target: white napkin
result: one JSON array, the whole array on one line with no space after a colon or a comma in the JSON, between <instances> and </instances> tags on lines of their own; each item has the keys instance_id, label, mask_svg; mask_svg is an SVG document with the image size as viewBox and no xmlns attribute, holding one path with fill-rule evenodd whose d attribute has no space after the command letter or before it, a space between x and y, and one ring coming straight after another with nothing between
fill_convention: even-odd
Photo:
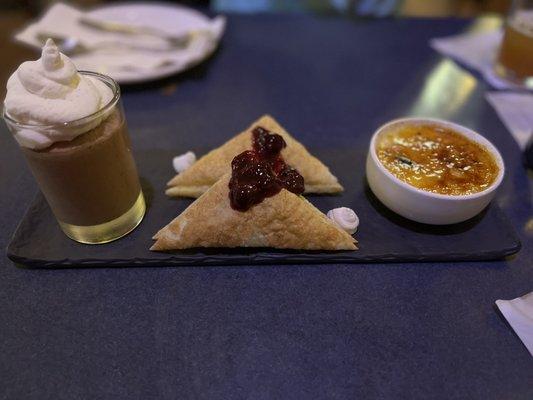
<instances>
[{"instance_id":1,"label":"white napkin","mask_svg":"<svg viewBox=\"0 0 533 400\"><path fill-rule=\"evenodd\" d=\"M487 101L493 106L500 118L512 135L522 150L526 147L527 142L533 133L533 94L523 93L501 92L487 92L486 97Z\"/></svg>"},{"instance_id":2,"label":"white napkin","mask_svg":"<svg viewBox=\"0 0 533 400\"><path fill-rule=\"evenodd\" d=\"M533 291L521 297L511 300L497 300L496 304L504 316L533 357Z\"/></svg>"},{"instance_id":3,"label":"white napkin","mask_svg":"<svg viewBox=\"0 0 533 400\"><path fill-rule=\"evenodd\" d=\"M168 43L163 39L148 35L132 35L106 32L92 29L77 22L80 16L84 15L82 11L62 3L56 3L35 23L30 25L16 35L16 39L24 43L40 48L43 44L37 38L37 34L47 34L51 36L68 37L73 37L79 40L81 44L91 50L86 53L76 54L71 56L78 69L95 71L111 75L117 74L124 70L144 72L170 64L175 65L178 70L197 63L212 53L217 46L225 27L225 18L220 16L210 20L198 21L194 27L189 24L182 24L176 23L176 30L168 33L177 35L184 34L190 29L199 30L203 33L196 36L185 49L169 49ZM180 25L189 25L181 28Z\"/></svg>"},{"instance_id":4,"label":"white napkin","mask_svg":"<svg viewBox=\"0 0 533 400\"><path fill-rule=\"evenodd\" d=\"M500 78L495 72L493 67L502 37L502 31L499 29L480 33L468 33L442 38L435 38L430 40L430 46L435 50L443 55L447 56L475 70L479 71L487 83L497 89L520 89L520 87Z\"/></svg>"}]
</instances>

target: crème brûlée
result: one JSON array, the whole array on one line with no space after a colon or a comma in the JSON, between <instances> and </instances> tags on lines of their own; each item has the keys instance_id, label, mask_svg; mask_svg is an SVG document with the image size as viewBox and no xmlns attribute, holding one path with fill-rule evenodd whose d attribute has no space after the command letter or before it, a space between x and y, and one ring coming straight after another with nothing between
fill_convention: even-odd
<instances>
[{"instance_id":1,"label":"cr\u00e8me br\u00fbl\u00e9e","mask_svg":"<svg viewBox=\"0 0 533 400\"><path fill-rule=\"evenodd\" d=\"M447 195L468 195L484 191L494 183L499 173L499 168L494 157L484 146L469 139L460 133L448 127L431 123L408 123L395 126L381 137L376 144L376 154L383 166L396 177L414 187L425 191Z\"/></svg>"}]
</instances>

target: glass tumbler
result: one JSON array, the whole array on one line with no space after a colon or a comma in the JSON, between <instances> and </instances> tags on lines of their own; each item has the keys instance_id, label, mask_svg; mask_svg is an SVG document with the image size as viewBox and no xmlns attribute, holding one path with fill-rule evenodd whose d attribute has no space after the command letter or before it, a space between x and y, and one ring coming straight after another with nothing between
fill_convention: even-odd
<instances>
[{"instance_id":1,"label":"glass tumbler","mask_svg":"<svg viewBox=\"0 0 533 400\"><path fill-rule=\"evenodd\" d=\"M64 233L73 240L83 243L94 244L110 242L125 235L134 229L142 220L146 208L137 170L133 156L120 96L119 85L109 77L92 72L80 71L80 73L102 81L113 91L113 99L100 110L83 118L55 125L32 125L20 123L8 115L4 108L3 116L8 127L18 142L31 171ZM43 149L37 150L24 146L24 135L41 135L61 137L62 133L70 132L72 137L72 131L80 134L70 141L58 141Z\"/></svg>"},{"instance_id":2,"label":"glass tumbler","mask_svg":"<svg viewBox=\"0 0 533 400\"><path fill-rule=\"evenodd\" d=\"M505 30L496 61L495 68L497 73L504 78L516 84L533 89L533 0L513 0L505 25Z\"/></svg>"}]
</instances>

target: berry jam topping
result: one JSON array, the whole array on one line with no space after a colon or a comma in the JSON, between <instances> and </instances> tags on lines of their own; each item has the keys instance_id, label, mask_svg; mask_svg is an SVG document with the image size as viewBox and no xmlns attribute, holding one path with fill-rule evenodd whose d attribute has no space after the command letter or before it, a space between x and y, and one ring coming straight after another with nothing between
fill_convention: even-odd
<instances>
[{"instance_id":1,"label":"berry jam topping","mask_svg":"<svg viewBox=\"0 0 533 400\"><path fill-rule=\"evenodd\" d=\"M230 190L229 195L232 208L239 211L245 211L267 198L277 194L284 188L296 194L301 194L304 190L304 180L297 170L287 165L280 154L281 150L287 146L281 135L271 133L262 127L256 127L253 131L253 150L243 152L234 158L232 162L232 175L229 185Z\"/></svg>"},{"instance_id":2,"label":"berry jam topping","mask_svg":"<svg viewBox=\"0 0 533 400\"><path fill-rule=\"evenodd\" d=\"M280 152L287 146L284 140L279 134L272 134L267 130L261 127L256 127L253 131L253 150L257 153L263 158L271 160L280 157Z\"/></svg>"},{"instance_id":3,"label":"berry jam topping","mask_svg":"<svg viewBox=\"0 0 533 400\"><path fill-rule=\"evenodd\" d=\"M304 190L304 180L297 170L286 165L285 164L285 168L278 173L277 177L280 182L281 186L294 193L301 194Z\"/></svg>"}]
</instances>

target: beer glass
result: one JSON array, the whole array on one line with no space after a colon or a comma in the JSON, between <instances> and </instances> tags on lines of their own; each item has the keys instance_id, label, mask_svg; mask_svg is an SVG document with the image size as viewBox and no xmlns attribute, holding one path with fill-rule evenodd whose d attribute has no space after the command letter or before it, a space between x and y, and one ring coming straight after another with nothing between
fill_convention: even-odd
<instances>
[{"instance_id":1,"label":"beer glass","mask_svg":"<svg viewBox=\"0 0 533 400\"><path fill-rule=\"evenodd\" d=\"M533 0L513 0L505 25L505 31L496 61L495 68L498 75L516 84L533 89Z\"/></svg>"}]
</instances>

